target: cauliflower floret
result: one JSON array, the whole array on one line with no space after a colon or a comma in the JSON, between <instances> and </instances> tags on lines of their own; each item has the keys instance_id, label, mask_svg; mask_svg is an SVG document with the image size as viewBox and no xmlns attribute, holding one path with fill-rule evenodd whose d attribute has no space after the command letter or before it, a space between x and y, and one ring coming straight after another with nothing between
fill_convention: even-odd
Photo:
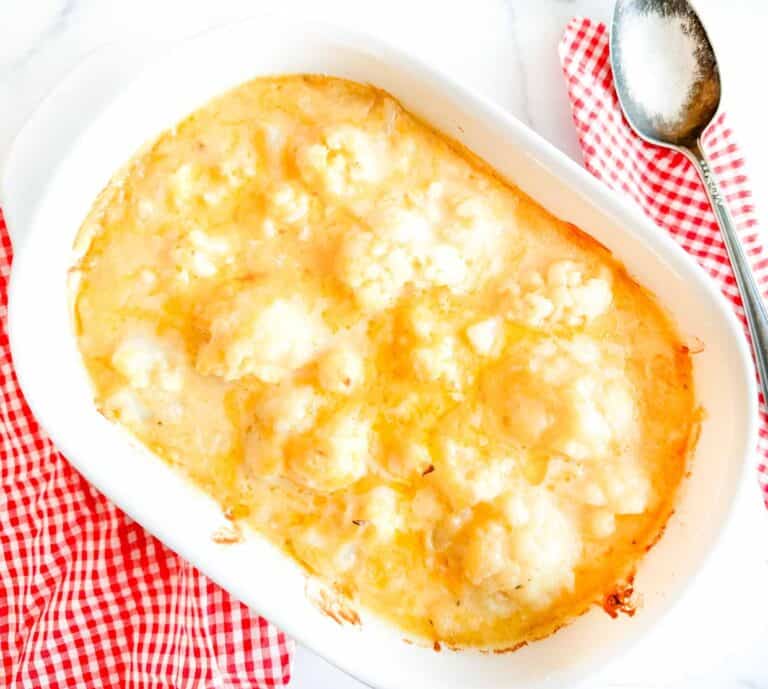
<instances>
[{"instance_id":1,"label":"cauliflower floret","mask_svg":"<svg viewBox=\"0 0 768 689\"><path fill-rule=\"evenodd\" d=\"M349 287L364 306L376 309L391 306L408 283L413 283L417 288L448 287L455 291L465 287L469 279L469 269L461 251L451 243L436 241L431 223L423 216L412 211L391 208L386 204L381 208L376 208L367 215L371 231L349 236L342 245L337 266L340 279Z\"/></svg>"},{"instance_id":2,"label":"cauliflower floret","mask_svg":"<svg viewBox=\"0 0 768 689\"><path fill-rule=\"evenodd\" d=\"M421 340L430 340L437 333L440 328L440 320L438 314L422 303L417 303L409 308L407 312L406 322L409 330L415 337Z\"/></svg>"},{"instance_id":3,"label":"cauliflower floret","mask_svg":"<svg viewBox=\"0 0 768 689\"><path fill-rule=\"evenodd\" d=\"M466 283L468 275L467 265L458 249L450 244L440 243L431 248L424 259L423 272L423 280L429 284L448 287L457 288Z\"/></svg>"},{"instance_id":4,"label":"cauliflower floret","mask_svg":"<svg viewBox=\"0 0 768 689\"><path fill-rule=\"evenodd\" d=\"M332 194L342 196L354 193L359 186L379 180L383 175L383 163L381 153L377 150L378 146L372 137L358 128L348 125L342 125L326 131L322 142L311 144L298 150L296 160L300 172L310 184L319 182Z\"/></svg>"},{"instance_id":5,"label":"cauliflower floret","mask_svg":"<svg viewBox=\"0 0 768 689\"><path fill-rule=\"evenodd\" d=\"M577 336L571 340L549 339L542 341L533 348L529 357L528 368L531 374L546 384L556 386L568 384L581 374L584 370L588 370L598 366L601 358L601 352L595 341L583 336Z\"/></svg>"},{"instance_id":6,"label":"cauliflower floret","mask_svg":"<svg viewBox=\"0 0 768 689\"><path fill-rule=\"evenodd\" d=\"M601 507L607 505L607 498L604 491L597 482L591 482L584 485L582 492L583 502L588 505L595 507Z\"/></svg>"},{"instance_id":7,"label":"cauliflower floret","mask_svg":"<svg viewBox=\"0 0 768 689\"><path fill-rule=\"evenodd\" d=\"M270 239L274 238L277 234L277 226L275 222L272 218L266 217L261 224L261 236L265 239Z\"/></svg>"},{"instance_id":8,"label":"cauliflower floret","mask_svg":"<svg viewBox=\"0 0 768 689\"><path fill-rule=\"evenodd\" d=\"M454 547L460 548L463 573L469 582L479 587L489 595L504 592L522 600L536 608L544 607L565 590L572 590L575 581L574 568L578 563L582 550L581 538L574 520L559 508L547 489L518 485L514 493L502 502L502 513L507 520L479 518L454 539Z\"/></svg>"},{"instance_id":9,"label":"cauliflower floret","mask_svg":"<svg viewBox=\"0 0 768 689\"><path fill-rule=\"evenodd\" d=\"M332 562L339 572L346 572L352 569L357 562L358 556L358 547L356 543L352 542L345 542L337 549Z\"/></svg>"},{"instance_id":10,"label":"cauliflower floret","mask_svg":"<svg viewBox=\"0 0 768 689\"><path fill-rule=\"evenodd\" d=\"M432 224L420 213L391 207L386 203L381 207L377 207L368 213L369 232L361 233L346 240L341 250L340 279L357 292L363 289L362 302L370 302L374 308L391 305L407 282L412 282L419 288L444 286L455 289L467 282L468 272L467 265L458 249L448 243L435 241Z\"/></svg>"},{"instance_id":11,"label":"cauliflower floret","mask_svg":"<svg viewBox=\"0 0 768 689\"><path fill-rule=\"evenodd\" d=\"M281 170L286 141L286 132L284 128L273 123L265 122L262 125L262 135L267 161L273 173L279 173Z\"/></svg>"},{"instance_id":12,"label":"cauliflower floret","mask_svg":"<svg viewBox=\"0 0 768 689\"><path fill-rule=\"evenodd\" d=\"M434 239L433 227L426 217L420 213L403 208L400 203L388 203L377 204L367 215L367 224L374 235L398 245L412 247L413 251L418 254L433 243Z\"/></svg>"},{"instance_id":13,"label":"cauliflower floret","mask_svg":"<svg viewBox=\"0 0 768 689\"><path fill-rule=\"evenodd\" d=\"M483 321L478 322L467 328L466 333L468 339L475 352L481 355L486 356L490 355L493 351L501 333L501 318L490 318Z\"/></svg>"},{"instance_id":14,"label":"cauliflower floret","mask_svg":"<svg viewBox=\"0 0 768 689\"><path fill-rule=\"evenodd\" d=\"M491 595L502 592L521 598L534 607L544 607L563 591L572 589L574 582L574 569L580 558L582 547L579 532L573 520L558 508L550 493L546 489L517 486L516 492L504 501L502 514L506 514L506 523L497 519L478 518L454 539L454 546L460 550L463 573L469 582Z\"/></svg>"},{"instance_id":15,"label":"cauliflower floret","mask_svg":"<svg viewBox=\"0 0 768 689\"><path fill-rule=\"evenodd\" d=\"M510 562L509 546L510 534L500 522L492 521L480 525L471 532L463 554L462 561L464 576L473 584L477 586L504 573L504 585L499 588L514 588L520 582L520 569L516 564ZM502 582L494 582L497 586Z\"/></svg>"},{"instance_id":16,"label":"cauliflower floret","mask_svg":"<svg viewBox=\"0 0 768 689\"><path fill-rule=\"evenodd\" d=\"M631 455L617 457L613 461L598 463L586 463L564 457L553 458L548 464L545 485L574 503L581 503L590 507L603 509L613 514L642 514L648 507L653 495L652 485L644 469Z\"/></svg>"},{"instance_id":17,"label":"cauliflower floret","mask_svg":"<svg viewBox=\"0 0 768 689\"><path fill-rule=\"evenodd\" d=\"M601 456L607 452L612 441L617 440L628 442L634 438L638 430L635 421L635 404L628 387L628 383L620 379L607 380L597 372L578 377L564 392L567 412L559 421L559 426L566 441L561 449L567 454L577 459L586 459L591 456ZM610 375L610 371L601 371Z\"/></svg>"},{"instance_id":18,"label":"cauliflower floret","mask_svg":"<svg viewBox=\"0 0 768 689\"><path fill-rule=\"evenodd\" d=\"M405 195L409 202L419 209L430 222L437 223L443 220L443 203L445 192L445 183L436 181L429 183L428 186L409 190Z\"/></svg>"},{"instance_id":19,"label":"cauliflower floret","mask_svg":"<svg viewBox=\"0 0 768 689\"><path fill-rule=\"evenodd\" d=\"M370 233L351 234L342 245L337 264L337 273L341 281L348 287L362 307L367 310L376 311L389 307L397 300L406 284L411 281L414 275L412 257L406 249L395 246L385 240L377 239Z\"/></svg>"},{"instance_id":20,"label":"cauliflower floret","mask_svg":"<svg viewBox=\"0 0 768 689\"><path fill-rule=\"evenodd\" d=\"M309 197L307 193L299 189L294 185L286 184L282 184L270 198L270 205L273 216L284 223L291 224L296 223L304 219L309 211L310 201Z\"/></svg>"},{"instance_id":21,"label":"cauliflower floret","mask_svg":"<svg viewBox=\"0 0 768 689\"><path fill-rule=\"evenodd\" d=\"M608 510L602 509L598 509L591 515L590 522L591 533L598 538L606 538L613 534L616 527L614 514Z\"/></svg>"},{"instance_id":22,"label":"cauliflower floret","mask_svg":"<svg viewBox=\"0 0 768 689\"><path fill-rule=\"evenodd\" d=\"M139 427L149 421L152 415L150 411L141 401L135 391L127 387L122 387L112 394L105 401L103 413L108 417L134 428Z\"/></svg>"},{"instance_id":23,"label":"cauliflower floret","mask_svg":"<svg viewBox=\"0 0 768 689\"><path fill-rule=\"evenodd\" d=\"M199 179L200 171L197 167L189 163L183 163L170 177L170 183L172 192L176 201L182 204L190 202L193 198L199 194L201 187Z\"/></svg>"},{"instance_id":24,"label":"cauliflower floret","mask_svg":"<svg viewBox=\"0 0 768 689\"><path fill-rule=\"evenodd\" d=\"M630 439L635 431L635 413L634 402L622 371L610 361L606 361L596 343L585 337L579 336L571 340L546 340L534 348L529 359L529 371L544 383L558 389L557 406L551 411L557 418L557 437L554 441L556 448L577 460L606 454L613 439Z\"/></svg>"},{"instance_id":25,"label":"cauliflower floret","mask_svg":"<svg viewBox=\"0 0 768 689\"><path fill-rule=\"evenodd\" d=\"M529 325L535 327L541 327L556 309L553 301L540 294L534 293L524 295L523 300L523 306L525 313L525 322Z\"/></svg>"},{"instance_id":26,"label":"cauliflower floret","mask_svg":"<svg viewBox=\"0 0 768 689\"><path fill-rule=\"evenodd\" d=\"M445 507L434 489L430 488L423 488L416 492L411 501L410 508L410 514L408 520L408 525L411 529L428 531L434 528L438 522L442 519L445 513Z\"/></svg>"},{"instance_id":27,"label":"cauliflower floret","mask_svg":"<svg viewBox=\"0 0 768 689\"><path fill-rule=\"evenodd\" d=\"M562 312L568 325L579 325L584 322L588 322L601 315L607 310L611 303L612 297L610 282L610 274L607 269L603 269L600 276L588 279L584 279L583 268L575 263L567 260L553 263L547 271L547 282L552 291L555 308Z\"/></svg>"},{"instance_id":28,"label":"cauliflower floret","mask_svg":"<svg viewBox=\"0 0 768 689\"><path fill-rule=\"evenodd\" d=\"M519 320L531 327L539 328L555 324L561 324L573 327L581 326L604 314L612 303L611 275L607 269L603 269L598 276L586 278L584 274L585 268L570 260L563 260L551 264L546 272L546 281L537 271L523 278L521 285L514 283L506 288L515 301L507 315L514 320Z\"/></svg>"},{"instance_id":29,"label":"cauliflower floret","mask_svg":"<svg viewBox=\"0 0 768 689\"><path fill-rule=\"evenodd\" d=\"M148 221L152 219L157 215L161 208L161 205L157 201L147 197L141 197L136 203L136 214L138 219L144 221Z\"/></svg>"},{"instance_id":30,"label":"cauliflower floret","mask_svg":"<svg viewBox=\"0 0 768 689\"><path fill-rule=\"evenodd\" d=\"M523 496L520 492L514 492L503 500L501 506L503 515L512 527L520 527L526 525L530 520L531 512Z\"/></svg>"},{"instance_id":31,"label":"cauliflower floret","mask_svg":"<svg viewBox=\"0 0 768 689\"><path fill-rule=\"evenodd\" d=\"M309 430L314 422L320 401L319 397L311 386L289 386L279 385L274 388L268 398L259 408L259 412L278 434L299 433Z\"/></svg>"},{"instance_id":32,"label":"cauliflower floret","mask_svg":"<svg viewBox=\"0 0 768 689\"><path fill-rule=\"evenodd\" d=\"M503 398L499 408L505 412L503 418L504 426L514 437L527 444L531 444L540 439L553 423L554 417L546 402L538 397L529 395L517 385L505 386L502 392Z\"/></svg>"},{"instance_id":33,"label":"cauliflower floret","mask_svg":"<svg viewBox=\"0 0 768 689\"><path fill-rule=\"evenodd\" d=\"M511 366L507 375L492 377L485 383L486 394L495 400L502 426L517 440L529 447L545 443L547 450L562 453L576 460L602 461L618 448L632 444L639 433L639 428L632 386L624 370L623 352L606 347L582 334L569 340L554 338L544 340L531 347L526 367Z\"/></svg>"},{"instance_id":34,"label":"cauliflower floret","mask_svg":"<svg viewBox=\"0 0 768 689\"><path fill-rule=\"evenodd\" d=\"M142 285L150 289L156 286L158 280L157 275L154 271L147 269L143 269L139 276L140 281Z\"/></svg>"},{"instance_id":35,"label":"cauliflower floret","mask_svg":"<svg viewBox=\"0 0 768 689\"><path fill-rule=\"evenodd\" d=\"M558 432L562 439L560 446L561 451L575 459L586 459L595 455L600 456L605 454L613 437L612 431L597 401L600 392L598 382L591 376L583 375L564 391L565 398L564 413L559 417Z\"/></svg>"},{"instance_id":36,"label":"cauliflower floret","mask_svg":"<svg viewBox=\"0 0 768 689\"><path fill-rule=\"evenodd\" d=\"M220 181L216 181L215 173L194 163L183 163L170 177L170 189L177 206L184 208L200 200L210 206L214 206L221 202L229 193L229 188Z\"/></svg>"},{"instance_id":37,"label":"cauliflower floret","mask_svg":"<svg viewBox=\"0 0 768 689\"><path fill-rule=\"evenodd\" d=\"M464 258L470 263L483 265L486 272L496 272L500 266L504 254L501 250L504 228L487 200L479 196L464 199L457 204L454 210L457 221L452 227L448 236Z\"/></svg>"},{"instance_id":38,"label":"cauliflower floret","mask_svg":"<svg viewBox=\"0 0 768 689\"><path fill-rule=\"evenodd\" d=\"M371 437L371 423L355 412L341 412L306 436L302 436L287 447L287 468L289 478L308 488L322 492L331 492L345 488L356 482L366 473Z\"/></svg>"},{"instance_id":39,"label":"cauliflower floret","mask_svg":"<svg viewBox=\"0 0 768 689\"><path fill-rule=\"evenodd\" d=\"M372 524L378 537L384 540L391 540L397 531L402 529L404 525L404 520L401 507L401 500L397 492L386 486L379 486L367 492L362 498L362 503L360 511L361 519Z\"/></svg>"},{"instance_id":40,"label":"cauliflower floret","mask_svg":"<svg viewBox=\"0 0 768 689\"><path fill-rule=\"evenodd\" d=\"M442 438L439 444L435 464L434 479L446 498L455 509L459 509L492 500L507 490L508 482L515 469L516 461L510 457L489 457L481 455L477 448L461 444L450 438Z\"/></svg>"},{"instance_id":41,"label":"cauliflower floret","mask_svg":"<svg viewBox=\"0 0 768 689\"><path fill-rule=\"evenodd\" d=\"M628 384L620 380L612 380L603 384L598 396L601 410L614 435L618 437L630 437L634 432L636 417L636 406Z\"/></svg>"},{"instance_id":42,"label":"cauliflower floret","mask_svg":"<svg viewBox=\"0 0 768 689\"><path fill-rule=\"evenodd\" d=\"M543 607L564 590L571 590L574 584L574 570L582 551L581 536L572 519L558 508L549 492L543 489L530 489L526 501L530 517L524 526L511 531L509 557L519 566L523 581L519 595L533 606Z\"/></svg>"},{"instance_id":43,"label":"cauliflower floret","mask_svg":"<svg viewBox=\"0 0 768 689\"><path fill-rule=\"evenodd\" d=\"M411 360L414 371L421 380L436 381L441 380L453 387L458 387L461 374L459 363L456 358L456 340L452 337L443 337L433 345L414 348L412 351Z\"/></svg>"},{"instance_id":44,"label":"cauliflower floret","mask_svg":"<svg viewBox=\"0 0 768 689\"><path fill-rule=\"evenodd\" d=\"M594 319L606 312L612 300L612 293L610 287L606 281L598 278L592 278L583 284L566 288L558 288L553 301L556 311L568 313L565 322L571 326L577 326Z\"/></svg>"},{"instance_id":45,"label":"cauliflower floret","mask_svg":"<svg viewBox=\"0 0 768 689\"><path fill-rule=\"evenodd\" d=\"M326 345L330 337L328 328L318 313L300 299L277 299L264 306L254 306L250 292L242 291L222 309L210 324L210 339L198 352L196 367L201 374L220 376L227 380L235 380L250 374L269 384L279 382L294 371L310 362Z\"/></svg>"},{"instance_id":46,"label":"cauliflower floret","mask_svg":"<svg viewBox=\"0 0 768 689\"><path fill-rule=\"evenodd\" d=\"M562 260L551 264L546 272L547 284L554 287L567 286L575 286L582 283L583 277L583 271L581 267L573 261L567 260Z\"/></svg>"},{"instance_id":47,"label":"cauliflower floret","mask_svg":"<svg viewBox=\"0 0 768 689\"><path fill-rule=\"evenodd\" d=\"M130 386L137 389L143 389L156 385L167 392L177 392L183 387L183 373L178 361L180 357L178 352L174 351L170 343L149 333L138 333L127 337L116 348L111 358L112 366L128 380Z\"/></svg>"},{"instance_id":48,"label":"cauliflower floret","mask_svg":"<svg viewBox=\"0 0 768 689\"><path fill-rule=\"evenodd\" d=\"M601 362L602 354L596 342L588 337L577 335L572 339L564 342L563 347L566 355L571 357L575 363L581 366L597 366L604 370Z\"/></svg>"},{"instance_id":49,"label":"cauliflower floret","mask_svg":"<svg viewBox=\"0 0 768 689\"><path fill-rule=\"evenodd\" d=\"M250 124L242 126L224 125L225 129L221 136L209 138L208 143L218 150L215 154L221 161L218 172L226 179L229 188L238 188L255 176L259 170L264 170L264 162L259 151L259 147L254 138Z\"/></svg>"},{"instance_id":50,"label":"cauliflower floret","mask_svg":"<svg viewBox=\"0 0 768 689\"><path fill-rule=\"evenodd\" d=\"M173 255L177 266L179 279L185 283L189 283L190 275L204 278L213 276L217 273L221 262L232 262L232 248L227 239L212 237L197 228L190 232L178 248L174 250Z\"/></svg>"},{"instance_id":51,"label":"cauliflower floret","mask_svg":"<svg viewBox=\"0 0 768 689\"><path fill-rule=\"evenodd\" d=\"M202 198L205 203L210 206L215 206L222 202L229 194L229 190L224 184L210 184L202 194Z\"/></svg>"},{"instance_id":52,"label":"cauliflower floret","mask_svg":"<svg viewBox=\"0 0 768 689\"><path fill-rule=\"evenodd\" d=\"M322 356L318 363L318 380L322 388L330 392L349 394L362 383L364 376L364 363L361 354L350 346L339 346L332 349Z\"/></svg>"},{"instance_id":53,"label":"cauliflower floret","mask_svg":"<svg viewBox=\"0 0 768 689\"><path fill-rule=\"evenodd\" d=\"M620 515L640 514L647 510L652 498L652 485L646 473L638 462L625 458L610 468L610 475L604 477L603 484L607 499L608 508Z\"/></svg>"}]
</instances>

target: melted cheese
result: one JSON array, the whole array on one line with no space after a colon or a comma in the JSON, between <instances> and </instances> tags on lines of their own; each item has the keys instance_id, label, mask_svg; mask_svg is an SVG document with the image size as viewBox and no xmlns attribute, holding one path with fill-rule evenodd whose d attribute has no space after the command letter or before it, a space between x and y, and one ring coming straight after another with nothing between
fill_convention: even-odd
<instances>
[{"instance_id":1,"label":"melted cheese","mask_svg":"<svg viewBox=\"0 0 768 689\"><path fill-rule=\"evenodd\" d=\"M330 78L298 76L256 80L216 99L157 140L109 185L83 227L85 253L77 267L76 319L80 346L101 409L312 571L358 603L386 616L412 634L457 645L508 646L545 635L612 590L660 533L682 475L695 416L689 359L664 313L604 249L503 182L480 162L403 111L391 97L370 87Z\"/></svg>"}]
</instances>

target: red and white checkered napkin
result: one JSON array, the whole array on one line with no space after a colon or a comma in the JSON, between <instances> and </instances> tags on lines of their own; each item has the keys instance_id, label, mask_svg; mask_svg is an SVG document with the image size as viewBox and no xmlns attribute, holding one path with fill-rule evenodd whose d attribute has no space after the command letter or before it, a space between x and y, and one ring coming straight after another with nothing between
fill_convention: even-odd
<instances>
[{"instance_id":1,"label":"red and white checkered napkin","mask_svg":"<svg viewBox=\"0 0 768 689\"><path fill-rule=\"evenodd\" d=\"M704 189L695 169L684 155L645 143L633 132L623 116L614 87L610 65L608 32L605 25L585 18L574 18L568 25L558 48L565 77L575 123L587 170L608 185L629 195L659 227L664 228L718 283L746 328L746 320L726 250ZM764 296L768 296L768 258L759 235L748 180L744 172L744 160L722 113L705 133L703 144L740 233L742 244L751 260L755 276L763 287ZM761 402L758 447L758 476L768 506L768 416L765 405Z\"/></svg>"},{"instance_id":2,"label":"red and white checkered napkin","mask_svg":"<svg viewBox=\"0 0 768 689\"><path fill-rule=\"evenodd\" d=\"M14 689L107 688L158 689L259 689L284 686L289 682L292 642L268 622L247 609L128 518L84 480L55 449L34 420L18 386L11 361L7 329L7 289L12 256L10 240L0 212L0 554L0 687Z\"/></svg>"}]
</instances>

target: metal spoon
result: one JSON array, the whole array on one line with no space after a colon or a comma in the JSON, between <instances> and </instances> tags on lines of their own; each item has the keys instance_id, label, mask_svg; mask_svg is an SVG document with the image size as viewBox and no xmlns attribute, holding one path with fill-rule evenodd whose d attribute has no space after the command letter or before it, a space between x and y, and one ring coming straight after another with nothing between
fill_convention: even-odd
<instances>
[{"instance_id":1,"label":"metal spoon","mask_svg":"<svg viewBox=\"0 0 768 689\"><path fill-rule=\"evenodd\" d=\"M689 158L699 172L719 225L742 299L751 335L764 398L768 402L768 313L738 237L734 223L701 146L701 136L713 119L720 104L721 92L720 74L712 45L699 18L687 0L616 0L611 28L610 44L611 64L620 104L630 125L644 139L650 143L682 152ZM653 98L655 111L651 111L648 102L641 102L642 92L655 84L660 89L676 84L691 83L690 90L676 98L673 92L669 98ZM635 51L646 38L647 58L645 62L628 53ZM695 45L693 60L683 45L690 47L692 40ZM691 69L690 78L685 78L686 69ZM660 45L660 37L666 38L664 44ZM675 32L682 33L678 42Z\"/></svg>"}]
</instances>

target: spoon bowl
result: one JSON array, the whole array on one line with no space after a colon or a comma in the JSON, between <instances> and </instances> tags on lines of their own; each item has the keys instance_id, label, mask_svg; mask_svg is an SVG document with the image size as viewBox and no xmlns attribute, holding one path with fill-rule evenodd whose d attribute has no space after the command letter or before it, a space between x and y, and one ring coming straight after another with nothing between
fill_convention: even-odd
<instances>
[{"instance_id":1,"label":"spoon bowl","mask_svg":"<svg viewBox=\"0 0 768 689\"><path fill-rule=\"evenodd\" d=\"M690 146L695 143L713 119L720 105L721 81L715 53L703 24L687 0L617 0L611 26L610 49L615 86L623 112L637 133L646 140L657 145ZM660 101L665 107L654 107L646 97L649 89L679 89L682 83L683 93L671 93L673 97Z\"/></svg>"}]
</instances>

